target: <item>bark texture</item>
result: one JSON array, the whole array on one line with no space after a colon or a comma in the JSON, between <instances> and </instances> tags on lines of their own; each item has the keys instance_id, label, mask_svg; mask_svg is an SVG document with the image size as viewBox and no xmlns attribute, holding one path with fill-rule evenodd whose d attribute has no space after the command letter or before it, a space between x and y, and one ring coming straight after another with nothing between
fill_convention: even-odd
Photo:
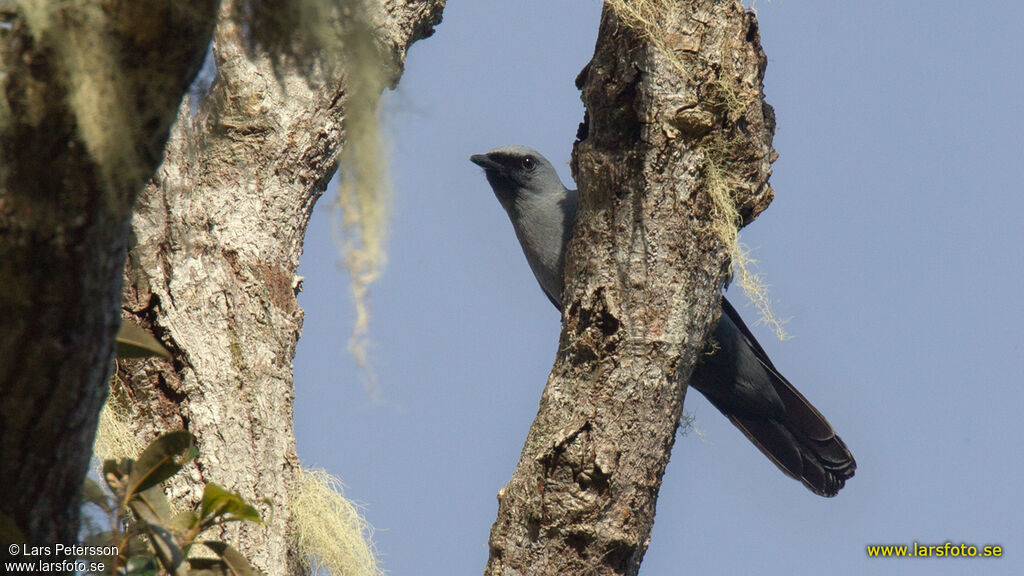
<instances>
[{"instance_id":1,"label":"bark texture","mask_svg":"<svg viewBox=\"0 0 1024 576\"><path fill-rule=\"evenodd\" d=\"M330 63L315 56L302 61L270 57L252 44L235 16L234 3L226 0L215 33L214 52L217 70L211 94L203 100L195 117L184 103L162 167L137 202L125 285L124 312L150 328L173 353L174 361L154 360L123 367L115 391L127 397L138 434L147 440L164 431L185 428L197 436L200 458L184 470L188 480L173 485L174 495L187 505L198 503L203 482L214 481L254 502L267 497L273 505L261 509L269 525L231 524L221 536L269 575L303 573L302 560L290 539L294 518L287 498L298 467L293 429L293 358L304 315L296 300L300 279L296 275L306 227L315 204L335 170L339 150L346 137L346 109L350 105L351 75L344 62L339 78L327 72ZM389 83L397 82L408 47L416 40L430 35L440 19L445 0L417 1L379 2L368 14L377 49L388 56Z\"/></svg>"},{"instance_id":2,"label":"bark texture","mask_svg":"<svg viewBox=\"0 0 1024 576\"><path fill-rule=\"evenodd\" d=\"M733 0L664 1L651 20L625 10L639 2L605 3L595 54L577 81L588 112L574 149L573 169L580 191L580 211L567 262L562 335L556 360L515 474L499 495L498 517L490 535L489 575L552 574L567 575L636 574L648 545L658 491L680 419L687 381L719 314L720 290L728 276L729 230L752 219L771 202L770 169L775 116L763 99L762 80L766 62L754 17Z\"/></svg>"},{"instance_id":3,"label":"bark texture","mask_svg":"<svg viewBox=\"0 0 1024 576\"><path fill-rule=\"evenodd\" d=\"M0 529L6 554L8 540L24 537L28 543L43 546L76 541L78 521L78 495L89 461L98 414L107 393L114 339L120 320L121 282L132 203L159 162L177 106L203 61L212 31L217 2L213 0L82 1L2 3L0 17L7 25L0 30L0 281L0 487Z\"/></svg>"}]
</instances>

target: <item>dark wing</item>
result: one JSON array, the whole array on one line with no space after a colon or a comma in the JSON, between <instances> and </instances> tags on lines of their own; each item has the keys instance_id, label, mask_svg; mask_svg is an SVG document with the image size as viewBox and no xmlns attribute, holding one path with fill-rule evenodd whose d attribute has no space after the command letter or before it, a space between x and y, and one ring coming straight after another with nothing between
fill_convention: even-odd
<instances>
[{"instance_id":1,"label":"dark wing","mask_svg":"<svg viewBox=\"0 0 1024 576\"><path fill-rule=\"evenodd\" d=\"M695 369L692 384L742 431L744 435L786 474L801 481L812 491L823 496L834 496L854 474L856 467L854 458L844 443L821 413L790 383L777 370L730 303L722 297L723 316L714 334L721 347ZM750 357L756 358L758 366L751 366Z\"/></svg>"}]
</instances>

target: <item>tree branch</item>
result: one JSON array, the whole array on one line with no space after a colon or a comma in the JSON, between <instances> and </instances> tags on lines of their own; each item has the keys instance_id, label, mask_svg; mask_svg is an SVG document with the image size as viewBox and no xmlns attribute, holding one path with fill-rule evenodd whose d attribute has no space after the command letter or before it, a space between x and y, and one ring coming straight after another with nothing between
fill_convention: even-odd
<instances>
[{"instance_id":1,"label":"tree branch","mask_svg":"<svg viewBox=\"0 0 1024 576\"><path fill-rule=\"evenodd\" d=\"M0 435L0 481L6 496L0 503L0 531L5 542L22 537L36 546L75 541L78 523L78 496L88 465L98 413L106 396L115 334L120 321L121 276L132 205L139 190L157 167L179 101L199 68L208 45L217 3L213 0L120 2L107 1L47 2L40 0L2 9L3 28L0 116Z\"/></svg>"},{"instance_id":2,"label":"tree branch","mask_svg":"<svg viewBox=\"0 0 1024 576\"><path fill-rule=\"evenodd\" d=\"M202 481L213 481L238 492L252 503L267 498L273 505L262 510L270 525L226 525L223 536L268 574L301 574L303 559L293 542L294 517L289 498L298 468L293 427L292 361L304 317L295 297L300 287L296 273L305 232L313 207L336 169L338 153L351 128L346 122L353 99L352 46L342 45L340 75L335 77L332 62L307 52L303 62L264 52L245 35L232 1L226 1L215 34L216 80L194 119L188 105L184 104L161 170L139 199L133 229L135 237L126 271L125 310L158 333L174 354L175 362L152 360L126 368L118 377L131 402L137 434L148 439L167 429L187 428L197 437L200 454L188 483L175 486L175 496L193 504L200 498ZM445 0L369 3L375 49L388 56L386 85L397 82L408 47L417 39L431 35ZM343 29L330 28L330 33L342 38Z\"/></svg>"},{"instance_id":3,"label":"tree branch","mask_svg":"<svg viewBox=\"0 0 1024 576\"><path fill-rule=\"evenodd\" d=\"M760 46L756 20L735 1L607 0L594 56L577 81L588 113L574 150L573 169L580 188L579 218L567 260L563 323L558 355L515 474L499 495L499 512L490 536L490 558L485 574L636 574L649 542L657 495L679 423L687 381L719 314L720 290L727 277L729 256L736 227L754 218L773 198L769 180L774 118L761 93L765 58Z\"/></svg>"}]
</instances>

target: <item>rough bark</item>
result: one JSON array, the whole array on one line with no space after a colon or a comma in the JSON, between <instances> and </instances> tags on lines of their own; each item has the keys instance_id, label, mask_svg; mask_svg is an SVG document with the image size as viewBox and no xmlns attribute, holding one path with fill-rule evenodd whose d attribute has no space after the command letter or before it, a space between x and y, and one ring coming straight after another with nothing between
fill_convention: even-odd
<instances>
[{"instance_id":1,"label":"rough bark","mask_svg":"<svg viewBox=\"0 0 1024 576\"><path fill-rule=\"evenodd\" d=\"M227 0L215 33L214 51L217 69L212 91L191 121L188 105L183 105L162 168L136 204L132 243L126 270L125 311L150 328L173 353L174 361L153 360L126 367L119 375L119 387L131 401L132 419L139 435L147 440L164 431L185 428L197 436L200 458L186 470L187 480L172 487L186 505L200 499L202 482L213 481L239 493L252 503L268 497L273 508L262 507L269 525L229 525L221 536L268 574L301 574L302 561L289 538L294 521L287 497L298 466L293 429L292 362L304 315L296 300L300 280L296 274L305 231L314 206L336 168L338 152L346 136L345 117L351 91L349 73L331 77L328 64L315 58L300 64L252 49ZM408 47L419 38L429 36L440 19L445 0L417 1L383 1L369 14L378 47L391 56L389 81L397 82Z\"/></svg>"},{"instance_id":2,"label":"rough bark","mask_svg":"<svg viewBox=\"0 0 1024 576\"><path fill-rule=\"evenodd\" d=\"M568 255L562 332L558 354L517 469L508 485L499 493L499 512L490 536L490 556L485 575L541 574L636 574L648 545L658 491L680 419L688 378L719 313L720 289L728 277L729 237L720 231L752 219L771 202L770 171L774 117L761 92L765 63L755 18L734 1L676 1L649 27L605 5L594 57L577 80L588 112L574 150L573 169L580 191L580 213ZM740 217L733 223L714 192L724 186Z\"/></svg>"},{"instance_id":3,"label":"rough bark","mask_svg":"<svg viewBox=\"0 0 1024 576\"><path fill-rule=\"evenodd\" d=\"M83 1L52 3L42 2L2 3L0 17L7 25L0 32L0 88L0 422L0 527L6 555L8 539L22 537L30 544L44 546L75 541L78 523L78 494L88 466L98 413L106 396L115 334L120 321L121 281L132 203L159 162L179 102L199 68L210 39L217 4L215 0Z\"/></svg>"}]
</instances>

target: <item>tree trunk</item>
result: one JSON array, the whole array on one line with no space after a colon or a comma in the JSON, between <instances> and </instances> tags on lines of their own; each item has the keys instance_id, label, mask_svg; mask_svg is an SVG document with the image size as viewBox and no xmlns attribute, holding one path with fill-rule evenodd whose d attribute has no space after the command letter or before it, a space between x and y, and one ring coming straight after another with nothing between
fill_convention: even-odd
<instances>
[{"instance_id":1,"label":"tree trunk","mask_svg":"<svg viewBox=\"0 0 1024 576\"><path fill-rule=\"evenodd\" d=\"M346 117L352 103L351 47L345 46L340 79L325 73L330 63L311 56L308 62L270 57L253 49L232 8L234 2L226 1L215 34L216 79L193 120L188 105L183 104L163 165L136 205L132 244L126 269L125 312L150 328L173 353L174 361L155 360L129 365L119 376L119 385L131 400L132 419L138 435L149 440L162 431L185 428L197 436L200 458L186 469L188 480L174 485L175 496L187 504L198 502L203 482L213 481L237 492L254 504L267 497L273 506L261 508L270 525L231 524L221 536L267 574L301 574L302 561L292 542L293 515L287 498L298 468L293 427L292 362L304 315L295 298L300 286L296 273L305 232L313 207L336 168L339 149L346 138ZM377 50L389 55L387 84L397 82L408 47L419 38L429 36L440 19L445 0L398 0L378 3L366 14Z\"/></svg>"},{"instance_id":2,"label":"tree trunk","mask_svg":"<svg viewBox=\"0 0 1024 576\"><path fill-rule=\"evenodd\" d=\"M30 544L45 546L76 541L78 523L78 494L88 466L98 414L107 393L115 333L120 321L121 281L132 206L137 194L158 164L178 105L201 64L209 42L217 4L215 0L119 2L115 0L48 3L41 0L0 7L0 18L7 24L1 32L0 111L0 460L0 482L5 496L0 500L0 534L7 555L7 542L23 538Z\"/></svg>"},{"instance_id":3,"label":"tree trunk","mask_svg":"<svg viewBox=\"0 0 1024 576\"><path fill-rule=\"evenodd\" d=\"M630 2L606 1L594 57L577 80L588 112L574 150L573 169L580 191L579 217L567 260L563 323L558 355L517 468L508 485L499 494L499 512L490 536L490 556L485 575L552 574L562 575L636 574L648 545L658 491L680 419L688 379L717 318L736 227L750 221L771 202L770 173L774 116L763 99L762 81L766 60L760 45L756 19L733 0Z\"/></svg>"}]
</instances>

